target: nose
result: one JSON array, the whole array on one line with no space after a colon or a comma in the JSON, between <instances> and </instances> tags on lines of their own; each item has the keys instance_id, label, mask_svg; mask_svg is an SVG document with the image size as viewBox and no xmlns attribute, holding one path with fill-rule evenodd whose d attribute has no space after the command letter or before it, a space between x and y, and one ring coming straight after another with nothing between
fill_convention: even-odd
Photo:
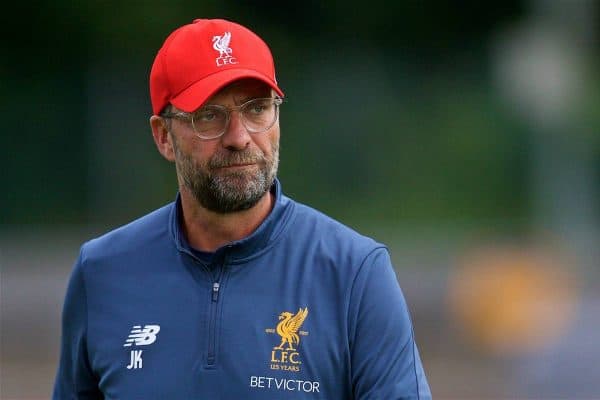
<instances>
[{"instance_id":1,"label":"nose","mask_svg":"<svg viewBox=\"0 0 600 400\"><path fill-rule=\"evenodd\" d=\"M248 147L251 141L250 134L242 122L241 115L238 111L232 111L230 114L229 123L225 132L221 138L224 147L233 150L242 150Z\"/></svg>"}]
</instances>

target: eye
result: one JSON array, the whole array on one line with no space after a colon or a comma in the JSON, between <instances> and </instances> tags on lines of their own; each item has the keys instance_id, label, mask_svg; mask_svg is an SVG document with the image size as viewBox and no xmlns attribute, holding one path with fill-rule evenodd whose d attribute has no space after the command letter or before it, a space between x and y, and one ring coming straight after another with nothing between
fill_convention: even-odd
<instances>
[{"instance_id":1,"label":"eye","mask_svg":"<svg viewBox=\"0 0 600 400\"><path fill-rule=\"evenodd\" d=\"M207 107L202 109L195 113L194 118L195 123L212 123L219 122L225 119L225 114L222 110L215 108L211 107Z\"/></svg>"},{"instance_id":2,"label":"eye","mask_svg":"<svg viewBox=\"0 0 600 400\"><path fill-rule=\"evenodd\" d=\"M269 100L265 100L261 99L260 100L254 101L250 103L246 109L247 112L251 114L259 114L263 113L267 111L271 105Z\"/></svg>"},{"instance_id":3,"label":"eye","mask_svg":"<svg viewBox=\"0 0 600 400\"><path fill-rule=\"evenodd\" d=\"M195 119L199 122L209 122L214 120L218 117L217 116L216 112L213 110L202 110L195 115Z\"/></svg>"}]
</instances>

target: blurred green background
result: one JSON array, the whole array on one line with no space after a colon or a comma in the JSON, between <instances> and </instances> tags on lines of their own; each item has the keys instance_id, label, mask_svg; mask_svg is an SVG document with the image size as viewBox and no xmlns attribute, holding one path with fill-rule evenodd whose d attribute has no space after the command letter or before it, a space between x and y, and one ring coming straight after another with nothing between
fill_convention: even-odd
<instances>
[{"instance_id":1,"label":"blurred green background","mask_svg":"<svg viewBox=\"0 0 600 400\"><path fill-rule=\"evenodd\" d=\"M2 328L1 398L46 397L53 377L58 345L58 316L68 273L81 241L138 217L174 199L176 188L174 168L155 151L148 123L151 112L148 87L149 70L157 50L171 30L196 18L227 18L247 26L265 39L274 54L278 80L287 97L281 112L281 180L286 193L389 245L399 278L413 312L417 337L435 398L600 398L600 387L584 364L572 360L600 356L585 345L600 325L599 273L600 111L599 26L600 6L593 0L417 1L198 2L190 0L109 2L15 2L1 16L0 105L3 124L0 152L0 261ZM577 365L581 372L570 376L548 366L558 362ZM516 273L494 275L494 285L488 286L489 268ZM493 302L485 310L474 310L472 303ZM550 343L540 349L531 342ZM557 334L534 335L539 330ZM45 329L44 340L35 334Z\"/></svg>"}]
</instances>

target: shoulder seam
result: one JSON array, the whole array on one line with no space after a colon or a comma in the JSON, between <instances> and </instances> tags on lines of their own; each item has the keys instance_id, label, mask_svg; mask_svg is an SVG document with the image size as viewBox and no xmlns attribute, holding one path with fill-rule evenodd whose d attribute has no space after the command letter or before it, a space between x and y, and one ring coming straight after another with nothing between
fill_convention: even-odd
<instances>
[{"instance_id":1,"label":"shoulder seam","mask_svg":"<svg viewBox=\"0 0 600 400\"><path fill-rule=\"evenodd\" d=\"M377 251L382 249L387 251L387 246L380 244L378 244L365 255L355 273L350 286L349 293L347 297L346 310L346 314L345 318L346 322L347 338L347 345L350 346L350 334L351 328L349 324L350 320L350 305L352 301L352 297L357 279L365 265L367 260L371 255ZM349 380L352 375L352 362L348 368Z\"/></svg>"},{"instance_id":2,"label":"shoulder seam","mask_svg":"<svg viewBox=\"0 0 600 400\"><path fill-rule=\"evenodd\" d=\"M377 251L382 249L388 251L387 246L380 244L378 244L365 255L359 266L356 271L352 280L352 284L350 286L348 301L346 308L346 321L349 321L350 303L357 279L365 265L366 261L371 255Z\"/></svg>"},{"instance_id":3,"label":"shoulder seam","mask_svg":"<svg viewBox=\"0 0 600 400\"><path fill-rule=\"evenodd\" d=\"M81 281L83 294L84 298L85 318L84 336L86 349L85 350L87 359L89 364L90 357L89 348L89 339L88 335L89 329L89 312L88 314L89 307L87 291L86 272L84 267L85 263L84 246L83 245L80 251L80 257ZM90 364L90 372L93 372Z\"/></svg>"}]
</instances>

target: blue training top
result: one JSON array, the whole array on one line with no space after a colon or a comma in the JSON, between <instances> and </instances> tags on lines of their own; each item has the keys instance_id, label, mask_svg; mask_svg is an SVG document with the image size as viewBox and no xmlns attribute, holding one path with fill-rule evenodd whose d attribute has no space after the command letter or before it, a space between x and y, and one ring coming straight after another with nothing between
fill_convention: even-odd
<instances>
[{"instance_id":1,"label":"blue training top","mask_svg":"<svg viewBox=\"0 0 600 400\"><path fill-rule=\"evenodd\" d=\"M53 399L262 399L430 399L431 395L414 339L409 313L385 247L322 214L283 195L277 181L272 190L276 198L273 210L257 230L245 239L226 245L211 254L197 252L189 246L180 229L181 207L179 199L127 225L84 244L69 281L63 312L62 350L53 395Z\"/></svg>"}]
</instances>

